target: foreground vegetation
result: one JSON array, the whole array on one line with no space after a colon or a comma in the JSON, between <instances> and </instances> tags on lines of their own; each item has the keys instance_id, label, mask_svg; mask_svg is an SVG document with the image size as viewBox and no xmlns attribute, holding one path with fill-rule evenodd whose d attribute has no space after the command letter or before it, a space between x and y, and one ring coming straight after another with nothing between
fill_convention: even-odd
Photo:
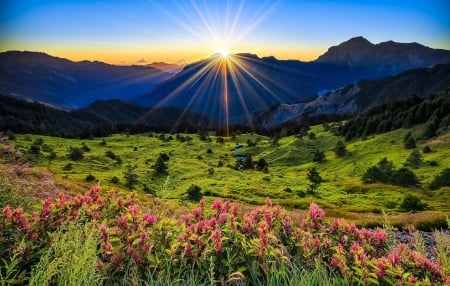
<instances>
[{"instance_id":1,"label":"foreground vegetation","mask_svg":"<svg viewBox=\"0 0 450 286\"><path fill-rule=\"evenodd\" d=\"M244 210L238 204L217 200L210 204L201 199L197 207L179 217L156 216L135 201L133 192L127 197L118 196L114 191L103 195L98 187L93 187L88 192L74 196L61 195L47 198L35 212L27 213L21 208L3 207L1 217L0 245L2 261L0 265L0 282L4 285L27 283L31 285L104 285L115 284L138 285L209 285L213 284L244 285L400 285L429 285L450 283L448 252L450 245L448 234L436 231L436 237L440 236L437 247L437 260L434 264L424 254L392 241L388 230L358 228L342 219L327 220L324 211L317 205L312 203L306 216L297 218L267 198L263 206ZM416 249L421 250L420 243L416 243Z\"/></svg>"}]
</instances>

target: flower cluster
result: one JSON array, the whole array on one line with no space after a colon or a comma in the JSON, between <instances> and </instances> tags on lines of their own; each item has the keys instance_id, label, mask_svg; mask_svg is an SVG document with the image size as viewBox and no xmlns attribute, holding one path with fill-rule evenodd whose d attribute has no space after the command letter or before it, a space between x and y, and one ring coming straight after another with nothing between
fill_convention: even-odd
<instances>
[{"instance_id":1,"label":"flower cluster","mask_svg":"<svg viewBox=\"0 0 450 286\"><path fill-rule=\"evenodd\" d=\"M388 234L382 229L370 230L358 227L341 219L327 219L324 210L312 203L306 217L297 221L284 209L267 199L263 206L254 207L244 212L240 206L229 201L215 200L209 206L203 199L199 205L181 218L157 218L144 210L134 199L134 193L126 199L111 192L103 195L98 187L93 187L88 192L74 196L60 195L43 201L40 211L32 214L25 213L22 208L13 209L7 206L2 209L0 220L0 246L11 251L18 248L18 242L25 238L26 246L21 245L20 253L27 259L17 266L20 271L29 271L29 267L38 261L41 253L52 246L52 236L66 224L73 223L95 222L99 230L97 258L99 268L105 276L125 272L130 263L139 267L143 275L170 275L161 263L167 260L180 271L194 268L201 275L208 276L214 270L215 279L224 279L239 270L244 272L258 262L261 279L266 279L273 267L281 267L283 263L291 265L296 264L313 268L322 263L329 265L329 270L356 284L414 285L424 283L447 283L449 279L440 266L402 244L389 252L386 243Z\"/></svg>"}]
</instances>

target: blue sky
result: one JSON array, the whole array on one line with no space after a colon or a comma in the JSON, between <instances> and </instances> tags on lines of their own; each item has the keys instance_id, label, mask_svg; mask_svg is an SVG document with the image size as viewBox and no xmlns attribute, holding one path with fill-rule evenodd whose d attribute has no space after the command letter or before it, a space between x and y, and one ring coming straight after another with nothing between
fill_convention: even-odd
<instances>
[{"instance_id":1,"label":"blue sky","mask_svg":"<svg viewBox=\"0 0 450 286\"><path fill-rule=\"evenodd\" d=\"M156 61L176 62L197 60L208 56L223 47L233 52L251 52L263 56L273 55L282 59L292 58L306 60L313 60L332 46L356 36L363 36L373 43L391 40L399 42L417 42L435 48L450 49L450 1L435 0L421 1L386 1L304 1L300 0L258 1L224 1L204 0L200 1L146 0L123 1L115 0L68 1L44 0L1 0L0 25L0 50L29 50L46 52L50 54L75 60L100 60L116 64L132 64L142 59L149 62Z\"/></svg>"}]
</instances>

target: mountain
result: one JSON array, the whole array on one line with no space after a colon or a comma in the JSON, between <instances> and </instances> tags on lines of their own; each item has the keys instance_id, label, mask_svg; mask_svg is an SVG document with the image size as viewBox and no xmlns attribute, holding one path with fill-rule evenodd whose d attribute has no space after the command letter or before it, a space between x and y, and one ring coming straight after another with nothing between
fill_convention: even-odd
<instances>
[{"instance_id":1,"label":"mountain","mask_svg":"<svg viewBox=\"0 0 450 286\"><path fill-rule=\"evenodd\" d=\"M110 99L114 98L127 101L135 97L149 92L159 83L172 77L174 75L151 67L139 66L117 66L95 61L95 62L86 61L76 62L51 56L44 53L30 52L9 51L0 53L0 93L21 99L37 101L64 108L73 109L83 107L98 99Z\"/></svg>"},{"instance_id":2,"label":"mountain","mask_svg":"<svg viewBox=\"0 0 450 286\"><path fill-rule=\"evenodd\" d=\"M160 62L154 62L145 66L150 67L152 67L161 70L165 72L172 73L179 73L184 67L184 65L170 63Z\"/></svg>"},{"instance_id":3,"label":"mountain","mask_svg":"<svg viewBox=\"0 0 450 286\"><path fill-rule=\"evenodd\" d=\"M318 95L364 79L374 79L396 74L407 69L418 67L429 67L435 64L450 62L450 51L442 50L436 50L414 43L409 44L397 43L391 41L375 45L361 37L357 37L330 49L315 61L305 62L294 60L279 60L274 57L267 57L261 58L256 55L248 53L235 54L227 58L215 55L209 58L186 66L182 71L172 78L160 84L151 92L134 100L137 104L149 106L163 106L187 109L203 114L214 119L223 125L227 122L234 124L251 124L253 114L258 111L264 110L273 105L297 103L301 105L309 102Z\"/></svg>"},{"instance_id":4,"label":"mountain","mask_svg":"<svg viewBox=\"0 0 450 286\"><path fill-rule=\"evenodd\" d=\"M276 126L284 122L298 120L304 118L305 116L310 117L328 115L348 115L363 111L372 106L378 105L383 103L407 99L416 96L424 98L442 91L450 87L450 64L444 64L440 65L436 65L430 68L421 68L408 70L396 75L373 80L362 80L355 84L351 84L326 93L322 96L319 96L307 103L289 104L281 104L256 113L253 119L253 123L258 126L265 127L271 127Z\"/></svg>"},{"instance_id":5,"label":"mountain","mask_svg":"<svg viewBox=\"0 0 450 286\"><path fill-rule=\"evenodd\" d=\"M194 132L198 129L214 123L214 121L201 115L175 108L145 108L117 100L98 100L83 109L73 110L64 110L40 103L20 100L13 97L0 95L0 133L9 130L15 133L28 133L75 138L83 138L105 136L115 133L127 132L136 133L151 131L157 131Z\"/></svg>"},{"instance_id":6,"label":"mountain","mask_svg":"<svg viewBox=\"0 0 450 286\"><path fill-rule=\"evenodd\" d=\"M373 67L385 72L393 74L400 72L404 70L419 67L428 67L437 64L450 62L450 51L446 50L430 48L417 43L399 43L391 41L383 42L378 44L374 44L362 37L355 37L336 46L330 47L326 53L318 57L317 62L326 63L343 64L352 67Z\"/></svg>"}]
</instances>

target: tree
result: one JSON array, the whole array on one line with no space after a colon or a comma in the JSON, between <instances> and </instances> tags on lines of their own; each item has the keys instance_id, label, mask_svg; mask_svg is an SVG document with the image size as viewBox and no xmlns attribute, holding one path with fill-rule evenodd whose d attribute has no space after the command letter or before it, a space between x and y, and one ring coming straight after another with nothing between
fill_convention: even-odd
<instances>
[{"instance_id":1,"label":"tree","mask_svg":"<svg viewBox=\"0 0 450 286\"><path fill-rule=\"evenodd\" d=\"M423 210L427 208L427 204L422 202L417 196L411 195L409 194L405 196L400 206L401 209L405 211L419 211Z\"/></svg>"},{"instance_id":2,"label":"tree","mask_svg":"<svg viewBox=\"0 0 450 286\"><path fill-rule=\"evenodd\" d=\"M264 158L260 158L257 163L256 165L256 169L260 171L261 171L266 167L268 167L268 164Z\"/></svg>"},{"instance_id":3,"label":"tree","mask_svg":"<svg viewBox=\"0 0 450 286\"><path fill-rule=\"evenodd\" d=\"M200 201L202 198L201 188L199 186L195 185L191 185L188 189L187 191L188 199L191 201Z\"/></svg>"},{"instance_id":4,"label":"tree","mask_svg":"<svg viewBox=\"0 0 450 286\"><path fill-rule=\"evenodd\" d=\"M412 133L407 133L405 137L404 138L404 147L407 149L412 149L416 147L416 143L415 138L410 134Z\"/></svg>"},{"instance_id":5,"label":"tree","mask_svg":"<svg viewBox=\"0 0 450 286\"><path fill-rule=\"evenodd\" d=\"M155 163L152 167L156 173L166 173L168 168L166 164L167 160L168 162L170 158L169 157L166 153L160 153Z\"/></svg>"},{"instance_id":6,"label":"tree","mask_svg":"<svg viewBox=\"0 0 450 286\"><path fill-rule=\"evenodd\" d=\"M71 147L70 146L68 155L71 160L76 161L83 159L84 156L83 153L82 149L81 149L77 147Z\"/></svg>"},{"instance_id":7,"label":"tree","mask_svg":"<svg viewBox=\"0 0 450 286\"><path fill-rule=\"evenodd\" d=\"M312 161L315 162L321 162L325 160L325 153L323 151L319 150L318 150L314 153Z\"/></svg>"},{"instance_id":8,"label":"tree","mask_svg":"<svg viewBox=\"0 0 450 286\"><path fill-rule=\"evenodd\" d=\"M447 168L445 169L437 175L434 178L430 185L430 188L433 189L438 189L444 186L450 186L450 168Z\"/></svg>"},{"instance_id":9,"label":"tree","mask_svg":"<svg viewBox=\"0 0 450 286\"><path fill-rule=\"evenodd\" d=\"M131 190L133 187L138 181L138 177L130 163L128 163L125 169L124 176L125 182L125 186Z\"/></svg>"},{"instance_id":10,"label":"tree","mask_svg":"<svg viewBox=\"0 0 450 286\"><path fill-rule=\"evenodd\" d=\"M414 172L407 168L400 168L399 170L395 171L392 183L396 185L403 186L420 186L420 182L416 175L415 176Z\"/></svg>"},{"instance_id":11,"label":"tree","mask_svg":"<svg viewBox=\"0 0 450 286\"><path fill-rule=\"evenodd\" d=\"M393 163L390 161L385 157L380 160L376 166L373 166L367 169L362 178L363 182L366 183L374 183L378 182L387 183L391 183L394 176L395 170Z\"/></svg>"},{"instance_id":12,"label":"tree","mask_svg":"<svg viewBox=\"0 0 450 286\"><path fill-rule=\"evenodd\" d=\"M310 182L307 189L308 193L314 194L320 185L322 181L322 178L316 168L317 167L313 167L308 169L307 177Z\"/></svg>"},{"instance_id":13,"label":"tree","mask_svg":"<svg viewBox=\"0 0 450 286\"><path fill-rule=\"evenodd\" d=\"M341 157L345 156L347 153L346 145L341 141L338 141L335 146L334 151L336 155L336 156Z\"/></svg>"},{"instance_id":14,"label":"tree","mask_svg":"<svg viewBox=\"0 0 450 286\"><path fill-rule=\"evenodd\" d=\"M409 166L413 168L419 168L419 167L423 162L423 158L421 154L418 150L413 150L410 154L405 163L405 166Z\"/></svg>"}]
</instances>

